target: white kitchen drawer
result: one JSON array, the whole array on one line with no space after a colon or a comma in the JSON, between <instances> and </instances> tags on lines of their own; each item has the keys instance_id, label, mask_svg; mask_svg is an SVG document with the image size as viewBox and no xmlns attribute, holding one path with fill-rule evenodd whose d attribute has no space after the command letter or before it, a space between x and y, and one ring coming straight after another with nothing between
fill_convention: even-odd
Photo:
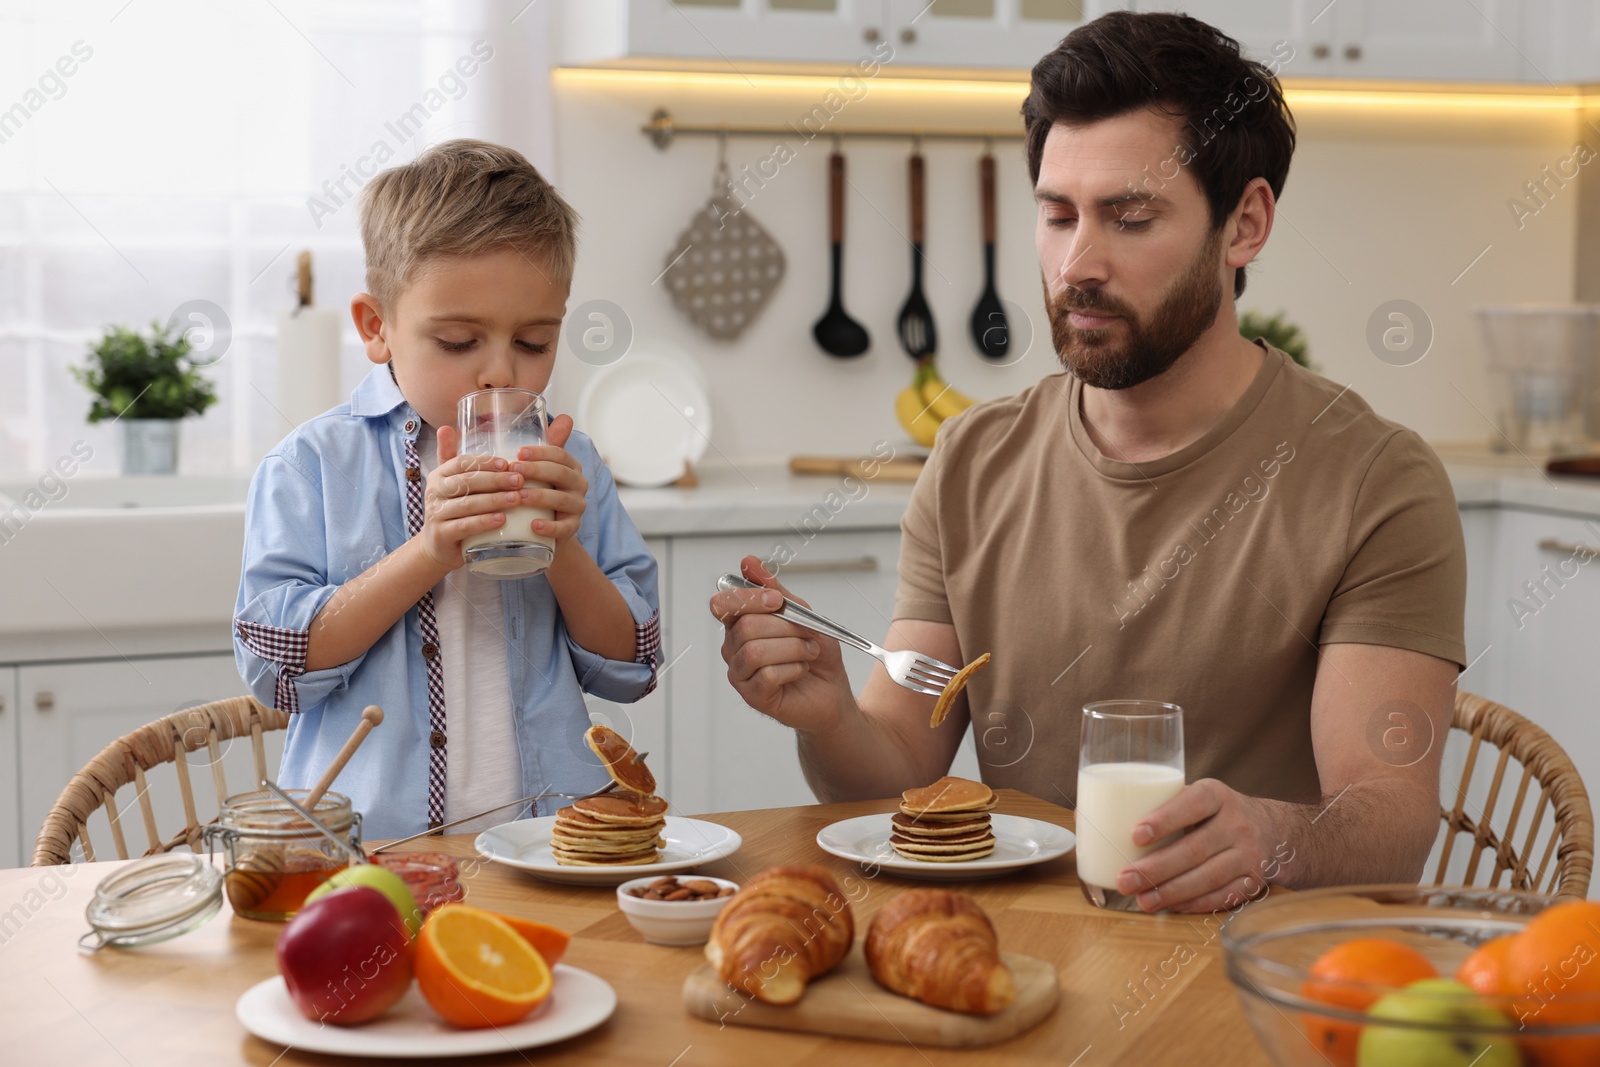
<instances>
[{"instance_id":1,"label":"white kitchen drawer","mask_svg":"<svg viewBox=\"0 0 1600 1067\"><path fill-rule=\"evenodd\" d=\"M657 689L633 704L619 704L586 694L585 701L592 723L610 727L627 739L637 751L649 753L648 765L657 781L658 795L673 799L671 755L669 748L669 709L665 679L658 679ZM670 540L650 537L645 544L658 563L659 600L662 610L662 638L666 661L671 662L674 638L668 607Z\"/></svg>"}]
</instances>

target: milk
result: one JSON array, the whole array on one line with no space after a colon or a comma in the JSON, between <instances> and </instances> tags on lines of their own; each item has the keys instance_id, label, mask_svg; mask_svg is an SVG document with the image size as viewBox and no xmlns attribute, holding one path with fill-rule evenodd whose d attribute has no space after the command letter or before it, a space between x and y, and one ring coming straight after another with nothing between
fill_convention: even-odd
<instances>
[{"instance_id":1,"label":"milk","mask_svg":"<svg viewBox=\"0 0 1600 1067\"><path fill-rule=\"evenodd\" d=\"M1166 843L1162 840L1143 847L1134 845L1131 832L1136 824L1153 810L1175 797L1185 785L1183 770L1168 765L1143 762L1124 762L1080 765L1077 789L1076 861L1080 882L1110 890L1115 887L1118 874L1136 860Z\"/></svg>"},{"instance_id":2,"label":"milk","mask_svg":"<svg viewBox=\"0 0 1600 1067\"><path fill-rule=\"evenodd\" d=\"M472 571L494 577L509 578L522 577L538 573L546 568L553 557L555 542L550 536L533 532L531 523L537 519L554 520L553 509L529 506L515 506L505 510L505 521L495 528L464 538L462 545ZM544 546L549 554L543 558L524 556L503 556L474 560L472 550L502 543L530 543ZM514 445L496 453L498 457L514 464L518 461L518 446ZM529 482L525 487L538 488L540 484Z\"/></svg>"}]
</instances>

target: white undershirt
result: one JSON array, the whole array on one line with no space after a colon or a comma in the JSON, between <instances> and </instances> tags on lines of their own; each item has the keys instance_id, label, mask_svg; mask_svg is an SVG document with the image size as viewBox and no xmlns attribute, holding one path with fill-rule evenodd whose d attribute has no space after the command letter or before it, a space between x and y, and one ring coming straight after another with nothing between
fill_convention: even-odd
<instances>
[{"instance_id":1,"label":"white undershirt","mask_svg":"<svg viewBox=\"0 0 1600 1067\"><path fill-rule=\"evenodd\" d=\"M500 580L473 574L464 566L451 571L433 590L444 676L448 747L445 819L449 821L519 799L521 792L520 756L514 729ZM437 444L434 429L425 425L418 439L418 454L425 474L437 466ZM477 832L510 820L518 813L509 808L451 829L452 833Z\"/></svg>"}]
</instances>

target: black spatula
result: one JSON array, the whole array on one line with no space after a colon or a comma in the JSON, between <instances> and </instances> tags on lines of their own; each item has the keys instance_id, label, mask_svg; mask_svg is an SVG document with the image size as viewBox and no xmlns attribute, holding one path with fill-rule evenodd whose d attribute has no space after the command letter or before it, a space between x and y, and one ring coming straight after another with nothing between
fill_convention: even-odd
<instances>
[{"instance_id":1,"label":"black spatula","mask_svg":"<svg viewBox=\"0 0 1600 1067\"><path fill-rule=\"evenodd\" d=\"M844 310L841 293L842 281L843 197L845 166L843 155L835 151L830 158L830 222L832 293L830 305L824 315L813 326L813 336L820 348L832 356L845 358L857 356L866 351L870 343L869 335L863 326L851 318Z\"/></svg>"},{"instance_id":2,"label":"black spatula","mask_svg":"<svg viewBox=\"0 0 1600 1067\"><path fill-rule=\"evenodd\" d=\"M924 227L924 161L919 152L913 152L909 162L909 172L912 254L912 289L900 312L897 327L902 346L913 359L921 360L937 350L937 334L934 320L922 290L923 237Z\"/></svg>"},{"instance_id":3,"label":"black spatula","mask_svg":"<svg viewBox=\"0 0 1600 1067\"><path fill-rule=\"evenodd\" d=\"M995 169L993 156L987 152L980 158L980 176L985 273L985 287L972 314L971 331L974 343L983 356L994 361L1005 360L1009 346L1009 331L1005 310L997 294L994 281L996 228Z\"/></svg>"}]
</instances>

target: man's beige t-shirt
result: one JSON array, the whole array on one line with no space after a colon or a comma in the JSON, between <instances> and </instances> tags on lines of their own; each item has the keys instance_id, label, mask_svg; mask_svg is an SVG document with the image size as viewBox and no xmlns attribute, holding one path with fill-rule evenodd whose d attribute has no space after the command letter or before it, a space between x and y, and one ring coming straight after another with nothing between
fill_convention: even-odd
<instances>
[{"instance_id":1,"label":"man's beige t-shirt","mask_svg":"<svg viewBox=\"0 0 1600 1067\"><path fill-rule=\"evenodd\" d=\"M1268 347L1259 373L1235 407L1200 440L1158 461L1131 463L1102 456L1082 422L1080 381L1056 373L1016 396L978 405L944 425L904 517L895 617L953 623L965 659L990 651L994 661L966 689L983 779L1066 804L1075 803L1081 708L1087 702L1124 697L1167 701L1183 706L1188 781L1211 776L1248 795L1311 803L1320 796L1308 714L1322 644L1353 642L1409 649L1464 665L1465 550L1453 493L1441 463L1416 433L1377 416L1363 400Z\"/></svg>"}]
</instances>

